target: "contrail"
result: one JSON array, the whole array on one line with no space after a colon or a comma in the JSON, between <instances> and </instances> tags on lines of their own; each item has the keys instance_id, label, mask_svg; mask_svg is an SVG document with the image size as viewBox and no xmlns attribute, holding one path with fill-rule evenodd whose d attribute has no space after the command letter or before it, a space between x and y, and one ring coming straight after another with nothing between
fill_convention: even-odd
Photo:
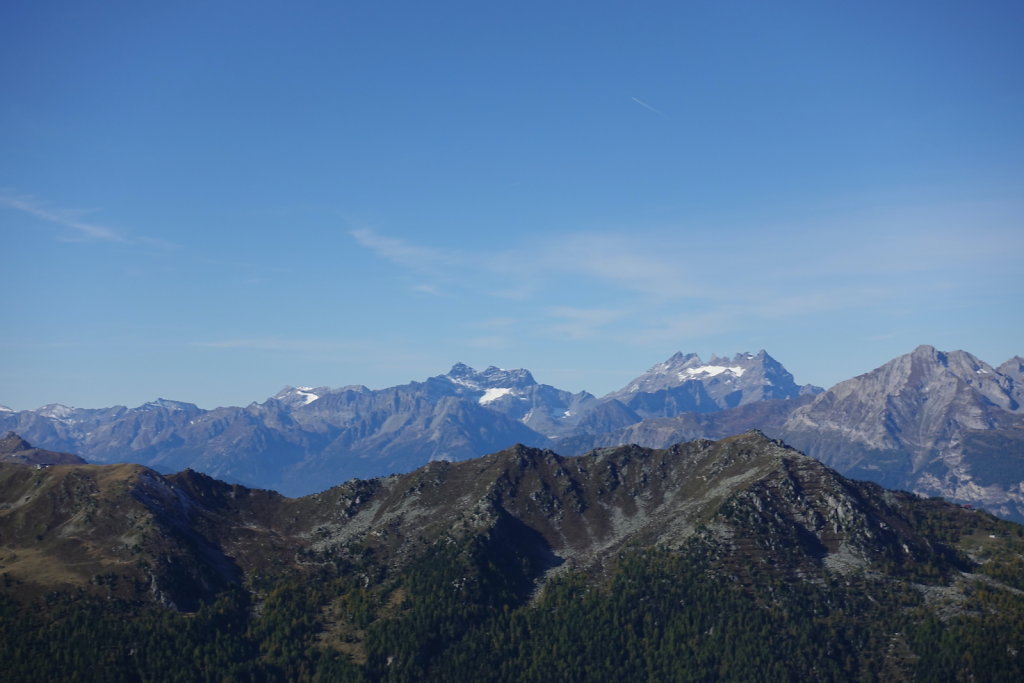
<instances>
[{"instance_id":1,"label":"contrail","mask_svg":"<svg viewBox=\"0 0 1024 683\"><path fill-rule=\"evenodd\" d=\"M649 110L650 111L662 116L666 116L663 112L641 100L635 97L631 97L632 100L641 106Z\"/></svg>"}]
</instances>

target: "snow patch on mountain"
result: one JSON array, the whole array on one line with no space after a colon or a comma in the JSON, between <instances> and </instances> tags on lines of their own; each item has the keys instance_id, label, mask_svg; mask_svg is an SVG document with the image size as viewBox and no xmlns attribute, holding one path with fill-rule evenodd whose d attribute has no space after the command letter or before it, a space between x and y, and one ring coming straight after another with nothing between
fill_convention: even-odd
<instances>
[{"instance_id":1,"label":"snow patch on mountain","mask_svg":"<svg viewBox=\"0 0 1024 683\"><path fill-rule=\"evenodd\" d=\"M706 365L701 367L687 368L677 373L677 377L681 380L685 380L692 379L717 376L723 373L728 373L740 377L744 374L745 369L739 366L734 366L730 367L714 365Z\"/></svg>"},{"instance_id":2,"label":"snow patch on mountain","mask_svg":"<svg viewBox=\"0 0 1024 683\"><path fill-rule=\"evenodd\" d=\"M329 387L318 387L298 386L296 387L288 386L276 394L273 398L294 407L300 407L308 405L317 400L330 391Z\"/></svg>"},{"instance_id":3,"label":"snow patch on mountain","mask_svg":"<svg viewBox=\"0 0 1024 683\"><path fill-rule=\"evenodd\" d=\"M504 396L511 394L514 391L510 388L490 388L485 390L483 396L480 397L479 402L480 405L486 405Z\"/></svg>"},{"instance_id":4,"label":"snow patch on mountain","mask_svg":"<svg viewBox=\"0 0 1024 683\"><path fill-rule=\"evenodd\" d=\"M294 395L300 398L304 401L304 404L308 404L320 398L316 393L313 393L313 387L300 387L295 388Z\"/></svg>"}]
</instances>

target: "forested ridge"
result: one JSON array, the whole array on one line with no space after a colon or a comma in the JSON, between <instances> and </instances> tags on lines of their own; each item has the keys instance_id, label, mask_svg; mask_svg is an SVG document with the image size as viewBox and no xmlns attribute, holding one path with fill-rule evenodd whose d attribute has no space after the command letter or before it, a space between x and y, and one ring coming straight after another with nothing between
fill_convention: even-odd
<instances>
[{"instance_id":1,"label":"forested ridge","mask_svg":"<svg viewBox=\"0 0 1024 683\"><path fill-rule=\"evenodd\" d=\"M1024 528L981 512L843 479L805 456L755 435L718 442L689 443L671 451L611 448L581 459L518 448L466 464L438 464L409 475L348 485L296 502L190 474L164 480L146 472L90 468L6 473L5 491L15 491L0 507L0 652L4 681L248 681L959 680L1024 680ZM41 557L48 553L64 560L87 557L86 544L94 563L76 579L69 561L60 581ZM116 554L95 554L130 532L138 543ZM47 520L31 513L33 500L58 509Z\"/></svg>"}]
</instances>

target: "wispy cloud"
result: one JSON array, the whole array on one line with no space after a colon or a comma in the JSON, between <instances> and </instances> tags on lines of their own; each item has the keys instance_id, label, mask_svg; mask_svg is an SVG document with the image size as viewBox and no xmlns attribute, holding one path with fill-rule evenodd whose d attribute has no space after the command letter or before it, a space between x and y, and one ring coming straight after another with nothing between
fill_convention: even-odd
<instances>
[{"instance_id":1,"label":"wispy cloud","mask_svg":"<svg viewBox=\"0 0 1024 683\"><path fill-rule=\"evenodd\" d=\"M528 246L497 252L478 253L428 247L405 240L382 235L371 230L350 230L350 235L361 245L383 258L416 273L455 283L493 297L514 301L525 301L544 290L545 283L561 276L585 276L626 291L661 299L673 299L707 295L707 288L693 284L690 272L692 265L683 256L674 254L671 246L632 236L591 233L582 233L552 237ZM436 283L415 285L418 291L437 290Z\"/></svg>"},{"instance_id":2,"label":"wispy cloud","mask_svg":"<svg viewBox=\"0 0 1024 683\"><path fill-rule=\"evenodd\" d=\"M441 249L417 245L405 240L382 235L370 229L361 228L348 231L349 233L360 245L369 249L381 257L400 265L419 270L428 270L455 265L459 259L455 254Z\"/></svg>"},{"instance_id":3,"label":"wispy cloud","mask_svg":"<svg viewBox=\"0 0 1024 683\"><path fill-rule=\"evenodd\" d=\"M56 238L64 242L102 242L139 245L166 251L178 249L180 245L161 238L142 235L134 235L86 220L82 217L96 210L74 209L54 206L50 203L33 196L18 193L8 188L0 188L0 205L19 211L39 219L64 227L71 231Z\"/></svg>"},{"instance_id":4,"label":"wispy cloud","mask_svg":"<svg viewBox=\"0 0 1024 683\"><path fill-rule=\"evenodd\" d=\"M421 283L414 286L412 290L433 296L443 296L443 293L439 286L427 283Z\"/></svg>"},{"instance_id":5,"label":"wispy cloud","mask_svg":"<svg viewBox=\"0 0 1024 683\"><path fill-rule=\"evenodd\" d=\"M547 263L552 266L583 274L618 285L631 291L659 298L673 298L694 296L698 290L690 283L685 262L672 259L665 245L660 246L660 253L652 253L659 247L645 248L640 245L647 241L618 235L580 234L557 239L550 246Z\"/></svg>"},{"instance_id":6,"label":"wispy cloud","mask_svg":"<svg viewBox=\"0 0 1024 683\"><path fill-rule=\"evenodd\" d=\"M642 107L652 112L661 116L666 116L663 112L640 99L635 97L631 97L631 100Z\"/></svg>"},{"instance_id":7,"label":"wispy cloud","mask_svg":"<svg viewBox=\"0 0 1024 683\"><path fill-rule=\"evenodd\" d=\"M523 300L536 290L532 278L522 276L525 271L532 271L537 265L524 260L522 256L495 252L484 254L421 245L404 239L383 235L371 229L362 228L349 231L350 236L361 246L369 250L379 257L406 269L417 280L410 288L417 292L439 296L450 294L451 290L470 289L498 298L512 300Z\"/></svg>"},{"instance_id":8,"label":"wispy cloud","mask_svg":"<svg viewBox=\"0 0 1024 683\"><path fill-rule=\"evenodd\" d=\"M435 248L366 231L353 231L352 237L379 256L409 269L411 277L441 280L446 293L459 293L469 303L475 295L486 311L518 318L520 336L579 340L603 337L633 344L662 344L787 324L798 319L848 312L886 311L934 296L938 285L969 293L982 262L993 272L993 251L1003 246L1020 244L1021 237L1007 237L1005 231L989 230L960 250L960 259L949 227L936 221L913 221L917 229L881 230L893 222L876 219L861 225L860 216L843 217L842 226L860 225L860 230L835 230L805 221L791 226L681 226L601 232L552 233L492 252ZM490 344L509 337L502 332L481 334L481 343ZM870 236L856 240L850 234Z\"/></svg>"},{"instance_id":9,"label":"wispy cloud","mask_svg":"<svg viewBox=\"0 0 1024 683\"><path fill-rule=\"evenodd\" d=\"M127 242L126 238L118 232L111 228L84 221L80 217L86 211L57 208L51 206L35 197L17 194L9 189L0 189L0 204L28 214L40 219L60 225L73 231L77 238L97 241L118 242Z\"/></svg>"}]
</instances>

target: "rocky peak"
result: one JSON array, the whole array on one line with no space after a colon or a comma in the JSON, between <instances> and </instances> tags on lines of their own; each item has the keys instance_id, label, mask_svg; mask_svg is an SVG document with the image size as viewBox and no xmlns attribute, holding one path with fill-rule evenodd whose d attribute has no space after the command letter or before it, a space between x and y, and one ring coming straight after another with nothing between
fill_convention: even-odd
<instances>
[{"instance_id":1,"label":"rocky peak","mask_svg":"<svg viewBox=\"0 0 1024 683\"><path fill-rule=\"evenodd\" d=\"M888 485L917 489L918 476L927 478L930 491L941 484L927 472L957 472L961 480L967 473L957 462L957 448L967 430L991 430L1019 423L1021 410L1018 386L1013 380L965 351L943 352L925 344L863 375L841 382L791 414L782 431L784 438L840 470L883 481Z\"/></svg>"},{"instance_id":2,"label":"rocky peak","mask_svg":"<svg viewBox=\"0 0 1024 683\"><path fill-rule=\"evenodd\" d=\"M1010 381L1010 392L1016 404L1018 410L1024 408L1024 357L1019 356L1015 356L1002 364L997 368L997 372Z\"/></svg>"},{"instance_id":3,"label":"rocky peak","mask_svg":"<svg viewBox=\"0 0 1024 683\"><path fill-rule=\"evenodd\" d=\"M677 352L664 362L654 365L619 391L611 393L605 398L622 398L639 393L650 393L678 386L690 381L701 381L721 376L720 379L731 380L743 376L745 368L735 365L730 365L723 359L713 356L711 362L705 363L698 354Z\"/></svg>"},{"instance_id":4,"label":"rocky peak","mask_svg":"<svg viewBox=\"0 0 1024 683\"><path fill-rule=\"evenodd\" d=\"M1005 376L1009 377L1018 382L1024 381L1024 357L1016 356L998 366L997 371Z\"/></svg>"},{"instance_id":5,"label":"rocky peak","mask_svg":"<svg viewBox=\"0 0 1024 683\"><path fill-rule=\"evenodd\" d=\"M498 389L502 388L515 389L521 389L537 384L531 373L525 369L517 369L509 370L491 366L482 371L477 371L473 368L461 362L454 365L445 377L454 383L476 389Z\"/></svg>"},{"instance_id":6,"label":"rocky peak","mask_svg":"<svg viewBox=\"0 0 1024 683\"><path fill-rule=\"evenodd\" d=\"M0 455L7 455L31 449L32 447L29 443L13 431L8 431L0 440Z\"/></svg>"},{"instance_id":7,"label":"rocky peak","mask_svg":"<svg viewBox=\"0 0 1024 683\"><path fill-rule=\"evenodd\" d=\"M143 411L163 409L173 411L197 412L199 409L195 404L162 398L158 398L139 407L135 410Z\"/></svg>"},{"instance_id":8,"label":"rocky peak","mask_svg":"<svg viewBox=\"0 0 1024 683\"><path fill-rule=\"evenodd\" d=\"M1005 410L1017 411L1020 407L1013 396L1013 380L971 354L961 350L944 352L923 344L910 353L892 360L873 371L841 383L832 389L837 395L844 396L854 392L868 391L876 397L882 394L896 396L918 393L927 393L933 398L943 396L945 401L950 401L954 395L962 396L964 400L988 402Z\"/></svg>"},{"instance_id":9,"label":"rocky peak","mask_svg":"<svg viewBox=\"0 0 1024 683\"><path fill-rule=\"evenodd\" d=\"M56 452L34 447L13 431L8 431L0 441L0 462L12 462L36 465L69 464L85 464L84 460L77 456L69 453Z\"/></svg>"}]
</instances>

